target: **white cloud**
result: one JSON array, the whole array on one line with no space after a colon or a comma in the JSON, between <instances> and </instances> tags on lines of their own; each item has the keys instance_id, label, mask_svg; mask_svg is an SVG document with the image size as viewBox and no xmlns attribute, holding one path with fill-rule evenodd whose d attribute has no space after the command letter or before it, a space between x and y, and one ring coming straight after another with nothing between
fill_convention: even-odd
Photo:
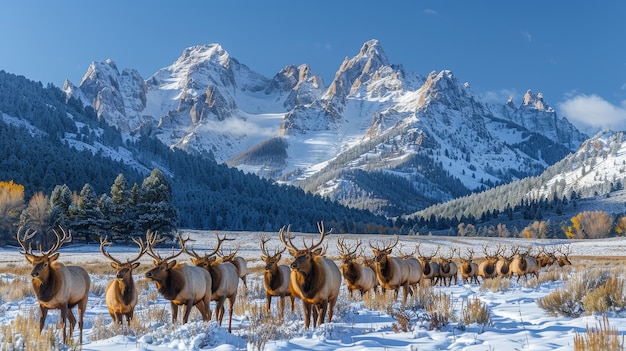
<instances>
[{"instance_id":1,"label":"white cloud","mask_svg":"<svg viewBox=\"0 0 626 351\"><path fill-rule=\"evenodd\" d=\"M530 43L532 42L532 38L531 34L527 31L523 31L525 32L522 32L522 34L528 41Z\"/></svg>"},{"instance_id":2,"label":"white cloud","mask_svg":"<svg viewBox=\"0 0 626 351\"><path fill-rule=\"evenodd\" d=\"M422 12L425 14L432 15L438 15L438 13L434 10L430 9L426 9Z\"/></svg>"},{"instance_id":3,"label":"white cloud","mask_svg":"<svg viewBox=\"0 0 626 351\"><path fill-rule=\"evenodd\" d=\"M566 118L580 129L591 135L602 129L621 130L626 130L626 100L621 102L621 106L613 104L596 95L578 95L570 98L564 102L558 104L560 110L560 114Z\"/></svg>"},{"instance_id":4,"label":"white cloud","mask_svg":"<svg viewBox=\"0 0 626 351\"><path fill-rule=\"evenodd\" d=\"M231 118L221 121L209 121L202 127L209 131L241 136L252 135L270 137L276 133L276 128L273 126L261 126L249 121L236 118Z\"/></svg>"}]
</instances>

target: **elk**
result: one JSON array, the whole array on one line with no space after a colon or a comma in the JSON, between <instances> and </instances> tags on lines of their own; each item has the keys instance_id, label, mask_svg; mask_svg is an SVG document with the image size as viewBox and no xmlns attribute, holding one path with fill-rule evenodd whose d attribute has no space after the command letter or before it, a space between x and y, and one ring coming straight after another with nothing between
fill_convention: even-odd
<instances>
[{"instance_id":1,"label":"elk","mask_svg":"<svg viewBox=\"0 0 626 351\"><path fill-rule=\"evenodd\" d=\"M325 231L323 222L318 222L319 239L307 246L303 238L304 248L299 249L293 244L289 226L287 230L287 239L284 231L279 232L279 237L281 241L287 248L294 259L291 264L290 281L291 288L296 297L301 299L304 312L304 319L305 329L309 328L311 315L314 321L314 327L322 324L328 311L328 321L332 321L333 310L338 298L341 282L341 272L333 261L323 256L324 248L318 248L322 243L325 237L333 231Z\"/></svg>"},{"instance_id":2,"label":"elk","mask_svg":"<svg viewBox=\"0 0 626 351\"><path fill-rule=\"evenodd\" d=\"M182 253L183 249L174 254L174 249L169 257L162 258L158 253L154 252L154 245L165 240L163 239L157 240L157 236L156 232L147 231L146 238L147 254L153 258L154 262L154 267L145 273L146 280L155 282L158 291L165 299L170 301L172 312L172 323L176 323L178 314L178 306L184 306L183 324L187 323L189 315L194 305L200 311L203 321L209 321L211 317L210 304L211 299L212 281L211 276L208 271L199 267L181 264L177 265L174 259Z\"/></svg>"},{"instance_id":3,"label":"elk","mask_svg":"<svg viewBox=\"0 0 626 351\"><path fill-rule=\"evenodd\" d=\"M478 275L484 279L494 278L497 276L496 263L498 259L498 255L500 254L500 247L494 254L490 254L487 250L486 246L483 246L483 251L485 255L485 260L481 262L478 266Z\"/></svg>"},{"instance_id":4,"label":"elk","mask_svg":"<svg viewBox=\"0 0 626 351\"><path fill-rule=\"evenodd\" d=\"M420 260L422 267L424 278L430 279L431 285L435 285L439 282L440 276L440 263L433 261L434 256L439 252L440 247L438 244L435 251L432 255L428 256L421 253L419 249L419 243L416 247L419 261Z\"/></svg>"},{"instance_id":5,"label":"elk","mask_svg":"<svg viewBox=\"0 0 626 351\"><path fill-rule=\"evenodd\" d=\"M456 252L456 249L450 248L450 252L449 256L442 256L440 264L440 272L443 285L447 286L451 285L454 279L454 285L458 285L458 268L456 264L453 260L453 258Z\"/></svg>"},{"instance_id":6,"label":"elk","mask_svg":"<svg viewBox=\"0 0 626 351\"><path fill-rule=\"evenodd\" d=\"M371 242L369 244L373 251L375 258L375 272L380 285L383 291L390 290L394 290L394 299L398 296L400 287L403 287L403 304L405 304L409 293L413 293L409 285L409 269L406 261L398 257L391 257L392 250L398 243L399 238L396 234L396 238L394 243L387 243L384 247L373 246Z\"/></svg>"},{"instance_id":7,"label":"elk","mask_svg":"<svg viewBox=\"0 0 626 351\"><path fill-rule=\"evenodd\" d=\"M113 244L105 238L100 238L100 249L102 254L111 261L111 266L116 270L115 278L108 283L105 289L105 301L109 312L114 322L122 325L123 321L123 317L126 317L127 325L129 325L133 317L134 309L137 303L138 295L132 273L141 264L137 261L145 254L146 249L142 240L133 238L133 240L139 247L139 253L134 259L127 259L125 263L111 256L109 252L104 247Z\"/></svg>"},{"instance_id":8,"label":"elk","mask_svg":"<svg viewBox=\"0 0 626 351\"><path fill-rule=\"evenodd\" d=\"M238 276L244 284L245 289L247 289L247 285L246 278L248 270L247 267L247 263L245 259L241 256L237 256L237 252L239 251L239 244L236 250L226 255L220 251L218 254L222 262L228 262L232 263L235 267L237 271ZM231 239L226 239L229 240Z\"/></svg>"},{"instance_id":9,"label":"elk","mask_svg":"<svg viewBox=\"0 0 626 351\"><path fill-rule=\"evenodd\" d=\"M518 249L511 249L511 255L507 256L505 255L506 247L501 247L498 243L498 253L499 251L498 259L496 263L496 272L497 276L502 277L510 278L512 274L511 269L511 264L516 253L517 253Z\"/></svg>"},{"instance_id":10,"label":"elk","mask_svg":"<svg viewBox=\"0 0 626 351\"><path fill-rule=\"evenodd\" d=\"M568 257L570 253L570 246L569 244L565 246L565 250L564 248L563 250L561 246L555 250L561 254L561 256L556 257L559 267L562 267L566 265L572 265L572 264Z\"/></svg>"},{"instance_id":11,"label":"elk","mask_svg":"<svg viewBox=\"0 0 626 351\"><path fill-rule=\"evenodd\" d=\"M62 327L63 343L67 345L66 320L69 319L69 333L71 338L76 323L76 319L72 311L73 306L77 306L80 335L80 341L82 345L83 327L83 319L88 300L90 285L90 278L85 269L79 266L67 266L57 260L60 254L57 250L64 244L72 241L72 234L59 226L62 235L55 229L51 229L56 238L56 242L48 251L43 251L40 245L39 254L32 253L32 246L25 243L36 234L36 231L25 230L24 234L21 233L24 228L20 227L16 236L17 241L20 246L19 252L24 255L27 261L32 264L31 278L33 291L39 303L40 311L39 330L41 333L49 309L59 309Z\"/></svg>"},{"instance_id":12,"label":"elk","mask_svg":"<svg viewBox=\"0 0 626 351\"><path fill-rule=\"evenodd\" d=\"M535 259L540 268L545 268L543 267L551 266L555 261L556 263L557 259L553 251L548 252L545 247L540 247L539 250L538 254L534 256Z\"/></svg>"},{"instance_id":13,"label":"elk","mask_svg":"<svg viewBox=\"0 0 626 351\"><path fill-rule=\"evenodd\" d=\"M270 240L263 234L260 239L260 245L262 254L261 258L265 264L264 271L264 277L263 282L266 294L266 309L269 314L271 310L271 301L273 296L279 296L279 317L283 320L285 305L285 297L289 296L291 303L291 311L293 314L294 308L295 297L290 288L290 268L285 265L279 265L282 253L286 250L286 246L280 251L275 249L271 255L264 245ZM284 225L280 230L281 234L285 229Z\"/></svg>"},{"instance_id":14,"label":"elk","mask_svg":"<svg viewBox=\"0 0 626 351\"><path fill-rule=\"evenodd\" d=\"M517 275L517 283L519 280L523 275L526 280L528 275L529 274L533 274L537 278L539 277L538 270L538 265L536 261L533 257L529 255L530 247L526 252L520 253L519 250L515 250L513 262L512 260L511 265L511 273Z\"/></svg>"},{"instance_id":15,"label":"elk","mask_svg":"<svg viewBox=\"0 0 626 351\"><path fill-rule=\"evenodd\" d=\"M413 292L417 292L417 286L421 280L423 276L423 272L421 263L418 259L414 257L416 252L415 251L409 254L403 253L400 248L398 257L404 260L407 264L409 270L408 277L408 285L412 288Z\"/></svg>"},{"instance_id":16,"label":"elk","mask_svg":"<svg viewBox=\"0 0 626 351\"><path fill-rule=\"evenodd\" d=\"M191 256L191 260L194 265L202 268L210 274L212 280L211 293L211 301L216 301L215 310L215 315L221 327L225 310L224 305L227 298L229 302L229 317L228 332L230 333L232 329L232 321L233 311L237 293L239 278L236 267L231 262L218 262L216 255L223 241L228 240L225 235L222 239L216 233L217 244L212 253L206 253L202 256L191 249L191 251L186 248L186 242L190 240L188 237L185 241L179 234L179 241L184 252Z\"/></svg>"},{"instance_id":17,"label":"elk","mask_svg":"<svg viewBox=\"0 0 626 351\"><path fill-rule=\"evenodd\" d=\"M353 291L358 289L362 298L365 293L371 292L375 287L376 289L377 281L376 275L373 269L367 266L360 264L357 260L356 252L361 244L361 240L357 241L355 247L350 247L345 243L343 239L338 239L337 243L340 251L340 259L342 262L342 273L351 299L353 296Z\"/></svg>"},{"instance_id":18,"label":"elk","mask_svg":"<svg viewBox=\"0 0 626 351\"><path fill-rule=\"evenodd\" d=\"M464 284L470 283L474 283L479 284L478 275L478 264L472 261L474 254L474 250L470 248L467 251L467 256L461 256L460 251L459 252L459 257L461 265L460 270L462 280Z\"/></svg>"}]
</instances>

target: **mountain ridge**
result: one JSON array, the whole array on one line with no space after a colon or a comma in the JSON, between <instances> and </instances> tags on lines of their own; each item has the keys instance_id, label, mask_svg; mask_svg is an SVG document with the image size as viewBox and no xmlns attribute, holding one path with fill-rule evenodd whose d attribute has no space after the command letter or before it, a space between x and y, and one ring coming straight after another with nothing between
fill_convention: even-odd
<instances>
[{"instance_id":1,"label":"mountain ridge","mask_svg":"<svg viewBox=\"0 0 626 351\"><path fill-rule=\"evenodd\" d=\"M305 64L287 66L271 78L261 76L229 55L218 43L186 48L173 64L160 70L141 84L132 70L125 70L120 74L110 60L107 65L91 64L99 74L89 70L78 87L66 81L63 89L68 96L76 96L94 106L100 117L130 134L143 133L156 136L166 145L194 153L212 155L218 162L283 183L297 185L315 194L321 194L348 206L361 207L392 217L413 212L404 199L386 196L385 185L397 182L390 177L403 178L419 206L427 206L539 173L578 148L587 137L549 107L541 95L528 91L519 107L510 100L499 106L485 104L471 89L469 83L459 81L450 70L433 71L424 77L391 63L378 41L374 39L365 42L355 57L345 57L329 86ZM381 177L388 180L376 186L372 181Z\"/></svg>"}]
</instances>

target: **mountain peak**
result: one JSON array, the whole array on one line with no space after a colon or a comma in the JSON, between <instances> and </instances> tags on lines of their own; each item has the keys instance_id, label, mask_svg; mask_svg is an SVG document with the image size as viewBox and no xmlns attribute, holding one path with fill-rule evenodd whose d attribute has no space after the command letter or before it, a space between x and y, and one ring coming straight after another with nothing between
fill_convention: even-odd
<instances>
[{"instance_id":1,"label":"mountain peak","mask_svg":"<svg viewBox=\"0 0 626 351\"><path fill-rule=\"evenodd\" d=\"M529 89L524 96L522 106L524 108L529 108L549 112L553 110L548 104L544 102L543 95L542 93L535 94Z\"/></svg>"}]
</instances>

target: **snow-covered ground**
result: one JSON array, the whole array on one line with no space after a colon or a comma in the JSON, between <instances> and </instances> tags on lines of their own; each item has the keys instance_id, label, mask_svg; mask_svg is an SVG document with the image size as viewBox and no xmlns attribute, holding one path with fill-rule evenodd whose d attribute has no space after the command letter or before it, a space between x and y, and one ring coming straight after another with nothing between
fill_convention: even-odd
<instances>
[{"instance_id":1,"label":"snow-covered ground","mask_svg":"<svg viewBox=\"0 0 626 351\"><path fill-rule=\"evenodd\" d=\"M254 312L245 310L245 306L264 304L264 296L261 289L259 233L253 232L240 233L228 232L227 236L237 240L223 244L226 251L240 244L239 253L249 261L248 292L245 299L239 297L239 308L233 319L233 334L226 333L226 324L220 328L215 321L204 324L195 313L187 325L169 325L169 303L157 294L152 283L141 293L140 302L136 310L136 319L145 320L149 308L161 307L168 314L164 321L142 326L142 332L122 331L112 324L102 294L90 294L85 323L83 350L103 351L116 350L223 350L256 349L255 340L265 338L265 350L344 350L348 351L371 350L572 350L575 333L584 334L587 327L596 327L602 318L601 314L575 318L551 316L537 305L536 300L564 285L564 281L547 281L537 285L512 282L509 288L502 291L481 290L479 285L462 283L449 287L433 287L452 297L456 316L460 317L460 310L469 299L477 298L489 307L491 318L490 325L469 324L465 326L456 320L439 330L429 330L423 310L410 309L406 310L411 319L408 332L396 332L393 325L399 322L384 309L368 309L360 299L349 300L344 284L333 321L315 329L304 330L298 306L296 315L286 312L285 323L263 328L253 321ZM401 252L411 252L418 242L422 253L432 253L438 244L445 255L451 245L462 250L473 248L477 257L483 256L482 246L493 247L498 243L521 246L552 246L569 243L570 256L578 267L580 262L593 262L593 257L618 256L618 262L623 263L626 239L622 238L586 241L538 240L422 236L418 237L400 237ZM32 296L16 301L0 295L0 324L6 325L15 320L18 315L38 314L36 299ZM62 262L89 263L99 262L108 266L97 245L74 245L60 249ZM193 248L198 252L211 249L215 241L214 232L182 231L193 239ZM5 267L25 265L25 260L15 247L2 247L0 251L0 260ZM379 244L392 236L344 235L348 242L360 237L368 255L372 253L367 243ZM626 330L626 317L609 313L609 323L623 335ZM112 247L109 252L117 258L134 257L134 248ZM334 241L340 236L333 234L327 238L329 244L327 254L335 258L338 252ZM108 278L101 274L92 274L92 284L105 285ZM20 275L4 273L1 277L0 284L9 284ZM266 246L271 250L281 244L274 233L268 233L272 239ZM58 311L50 311L46 324L54 324L58 319ZM138 271L145 272L145 268L152 265L150 258L145 256ZM140 286L145 286L141 272L134 277ZM10 349L9 345L0 344L1 349ZM287 261L291 257L285 252L283 260ZM187 256L180 256L179 261L187 261ZM164 256L171 252L163 249ZM107 332L112 335L100 336Z\"/></svg>"}]
</instances>

